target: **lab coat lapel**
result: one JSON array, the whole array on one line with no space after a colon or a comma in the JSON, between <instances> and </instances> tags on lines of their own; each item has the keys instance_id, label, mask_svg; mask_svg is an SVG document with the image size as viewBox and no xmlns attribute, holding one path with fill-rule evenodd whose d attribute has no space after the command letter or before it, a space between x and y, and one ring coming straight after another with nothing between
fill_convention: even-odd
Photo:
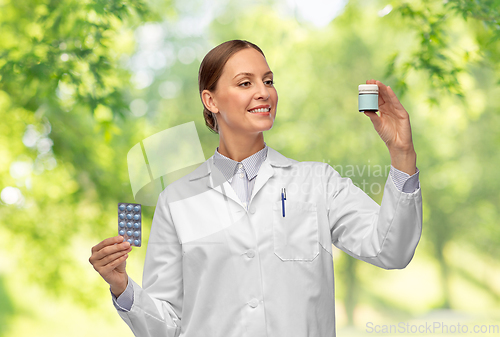
<instances>
[{"instance_id":1,"label":"lab coat lapel","mask_svg":"<svg viewBox=\"0 0 500 337\"><path fill-rule=\"evenodd\" d=\"M270 153L271 148L268 148L268 155L266 159L261 165L261 166L255 179L256 179L250 199L250 204L259 190L261 189L274 174L275 173L273 168L270 163L271 162Z\"/></svg>"},{"instance_id":2,"label":"lab coat lapel","mask_svg":"<svg viewBox=\"0 0 500 337\"><path fill-rule=\"evenodd\" d=\"M224 195L227 202L227 197L231 198L234 201L239 204L244 208L239 198L236 194L231 185L226 179L222 173L214 164L213 160L215 156L211 156L208 162L210 169L210 175L207 180L207 186Z\"/></svg>"},{"instance_id":3,"label":"lab coat lapel","mask_svg":"<svg viewBox=\"0 0 500 337\"><path fill-rule=\"evenodd\" d=\"M266 159L262 164L257 175L255 184L252 192L251 201L260 190L275 173L275 169L272 167L286 167L291 165L293 161L290 159L282 155L282 154L268 146L268 153Z\"/></svg>"}]
</instances>

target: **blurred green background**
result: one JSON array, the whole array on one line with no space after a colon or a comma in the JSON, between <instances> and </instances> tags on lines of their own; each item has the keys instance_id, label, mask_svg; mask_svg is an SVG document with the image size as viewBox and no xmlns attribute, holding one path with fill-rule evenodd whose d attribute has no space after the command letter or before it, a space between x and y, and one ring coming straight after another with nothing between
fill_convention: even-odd
<instances>
[{"instance_id":1,"label":"blurred green background","mask_svg":"<svg viewBox=\"0 0 500 337\"><path fill-rule=\"evenodd\" d=\"M393 88L410 116L422 191L424 212L423 235L412 261L406 269L387 271L356 260L334 248L337 332L338 336L369 336L368 325L442 323L468 325L469 334L475 324L496 325L487 335L498 335L500 320L500 231L499 223L500 67L500 1L470 0L427 1L295 0L258 1L146 0L60 0L0 0L0 337L134 335L114 310L108 286L88 262L93 245L116 234L116 202L134 201L128 175L126 155L129 149L142 139L173 126L194 121L207 159L214 153L219 138L205 127L197 85L198 68L206 52L228 39L246 39L261 47L273 72L279 98L278 113L273 129L264 133L266 144L295 160L327 162L366 191L380 204L390 162L388 151L367 116L357 111L357 86L374 77ZM126 270L140 285L146 248L132 250ZM155 207L145 207L143 239L146 243Z\"/></svg>"}]
</instances>

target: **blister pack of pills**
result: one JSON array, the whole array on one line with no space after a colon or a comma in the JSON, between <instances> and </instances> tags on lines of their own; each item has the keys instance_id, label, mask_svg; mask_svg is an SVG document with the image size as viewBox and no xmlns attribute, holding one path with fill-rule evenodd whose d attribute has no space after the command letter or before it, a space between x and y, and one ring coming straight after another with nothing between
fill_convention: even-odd
<instances>
[{"instance_id":1,"label":"blister pack of pills","mask_svg":"<svg viewBox=\"0 0 500 337\"><path fill-rule=\"evenodd\" d=\"M131 246L141 247L142 227L141 204L125 203L118 203L118 234L124 237L124 241L128 241Z\"/></svg>"}]
</instances>

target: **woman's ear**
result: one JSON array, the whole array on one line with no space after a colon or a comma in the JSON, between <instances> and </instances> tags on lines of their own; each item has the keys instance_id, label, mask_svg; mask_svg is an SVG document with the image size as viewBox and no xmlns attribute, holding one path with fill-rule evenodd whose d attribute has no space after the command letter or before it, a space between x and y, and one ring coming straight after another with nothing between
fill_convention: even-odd
<instances>
[{"instance_id":1,"label":"woman's ear","mask_svg":"<svg viewBox=\"0 0 500 337\"><path fill-rule=\"evenodd\" d=\"M202 100L206 108L213 113L218 113L218 109L214 100L213 94L208 90L206 90L206 89L202 91Z\"/></svg>"}]
</instances>

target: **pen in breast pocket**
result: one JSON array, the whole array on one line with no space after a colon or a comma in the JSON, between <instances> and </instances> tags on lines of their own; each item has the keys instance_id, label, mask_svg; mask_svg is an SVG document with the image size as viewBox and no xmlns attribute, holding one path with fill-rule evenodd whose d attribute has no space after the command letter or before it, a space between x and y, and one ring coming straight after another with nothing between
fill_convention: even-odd
<instances>
[{"instance_id":1,"label":"pen in breast pocket","mask_svg":"<svg viewBox=\"0 0 500 337\"><path fill-rule=\"evenodd\" d=\"M284 188L283 187L281 193L282 207L283 217L285 217L285 207L286 193L286 189Z\"/></svg>"}]
</instances>

